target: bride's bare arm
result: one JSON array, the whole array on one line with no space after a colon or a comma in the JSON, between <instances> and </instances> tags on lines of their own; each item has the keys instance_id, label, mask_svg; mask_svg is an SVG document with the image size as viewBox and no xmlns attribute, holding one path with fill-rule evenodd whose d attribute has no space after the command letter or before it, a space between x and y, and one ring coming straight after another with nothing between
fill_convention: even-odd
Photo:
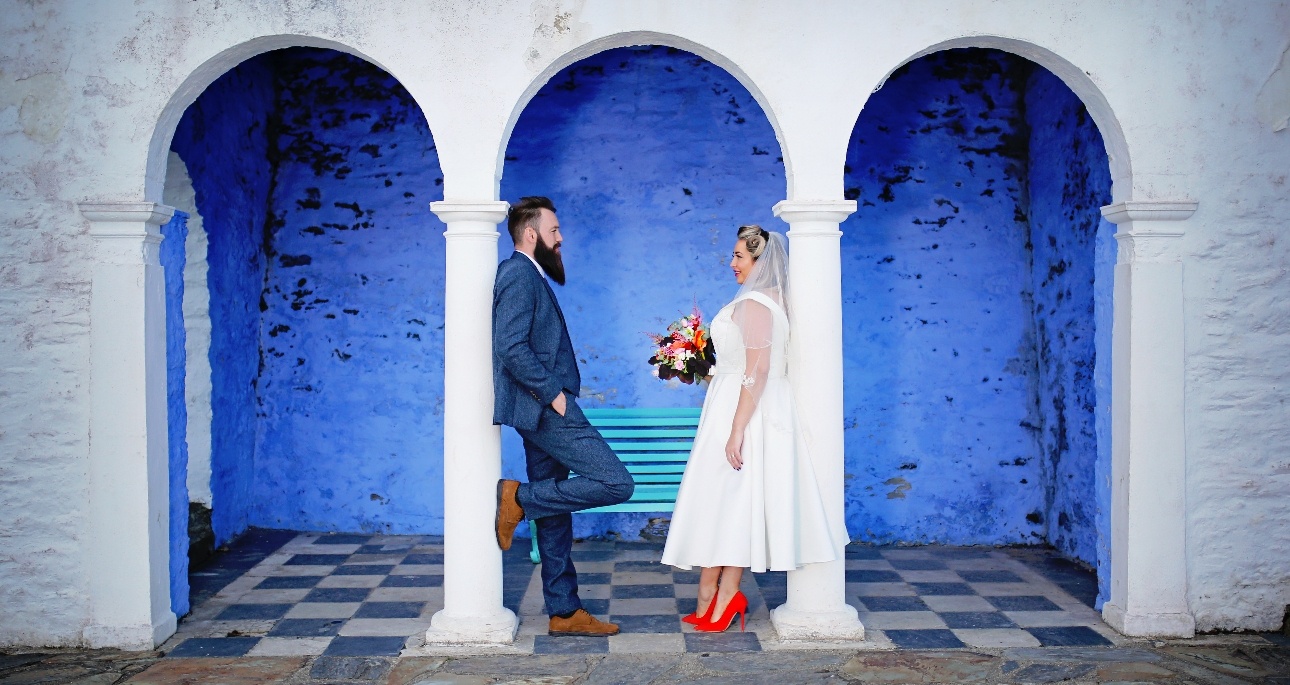
<instances>
[{"instance_id":1,"label":"bride's bare arm","mask_svg":"<svg viewBox=\"0 0 1290 685\"><path fill-rule=\"evenodd\" d=\"M726 448L726 457L733 469L740 470L743 464L742 449L744 432L756 409L765 387L769 371L773 326L772 314L766 306L753 300L742 300L734 313L734 319L740 330L745 348L746 359L739 400Z\"/></svg>"}]
</instances>

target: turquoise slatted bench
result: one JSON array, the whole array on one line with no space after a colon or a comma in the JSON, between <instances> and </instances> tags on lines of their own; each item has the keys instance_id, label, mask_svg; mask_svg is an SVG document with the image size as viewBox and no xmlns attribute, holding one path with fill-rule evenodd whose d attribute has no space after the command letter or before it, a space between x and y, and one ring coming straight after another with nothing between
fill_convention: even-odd
<instances>
[{"instance_id":1,"label":"turquoise slatted bench","mask_svg":"<svg viewBox=\"0 0 1290 685\"><path fill-rule=\"evenodd\" d=\"M596 427L633 476L636 488L631 499L621 504L591 509L579 513L673 512L680 482L693 445L701 411L697 408L598 408L583 410L589 422ZM530 557L533 563L540 563L536 531L532 528Z\"/></svg>"}]
</instances>

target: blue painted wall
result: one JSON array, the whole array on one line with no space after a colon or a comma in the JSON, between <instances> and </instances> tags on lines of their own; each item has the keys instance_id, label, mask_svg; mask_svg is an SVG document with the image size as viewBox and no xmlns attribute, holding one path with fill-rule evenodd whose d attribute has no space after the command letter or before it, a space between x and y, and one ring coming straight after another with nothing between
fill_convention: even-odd
<instances>
[{"instance_id":1,"label":"blue painted wall","mask_svg":"<svg viewBox=\"0 0 1290 685\"><path fill-rule=\"evenodd\" d=\"M697 303L711 317L738 291L727 265L738 225L757 222L771 230L786 230L770 209L785 196L784 168L772 127L748 91L727 73L693 54L663 46L615 49L589 57L553 76L524 110L509 141L502 180L502 197L513 201L524 195L548 195L557 206L565 241L563 251L569 283L557 289L583 371L583 406L701 406L704 389L660 381L650 374L651 343L645 332L658 332ZM637 538L650 517L643 514L591 514L575 517L575 534ZM525 472L522 445L512 429L504 429L504 473L522 479ZM509 257L514 248L503 227L498 259Z\"/></svg>"},{"instance_id":2,"label":"blue painted wall","mask_svg":"<svg viewBox=\"0 0 1290 685\"><path fill-rule=\"evenodd\" d=\"M919 59L899 70L868 101L857 122L847 154L846 189L860 209L843 224L844 316L847 522L852 536L864 541L969 544L1037 543L1044 539L1045 492L1036 439L1042 421L1034 398L1037 390L1028 244L1024 91L1029 63L992 51L952 51Z\"/></svg>"},{"instance_id":3,"label":"blue painted wall","mask_svg":"<svg viewBox=\"0 0 1290 685\"><path fill-rule=\"evenodd\" d=\"M162 240L158 258L163 269L166 315L167 407L169 484L169 528L171 608L177 616L184 616L189 610L188 559L188 525L189 503L187 484L188 453L186 439L187 414L185 397L186 339L182 306L184 291L185 242L187 235L187 214L177 211L169 222L161 227Z\"/></svg>"},{"instance_id":4,"label":"blue painted wall","mask_svg":"<svg viewBox=\"0 0 1290 685\"><path fill-rule=\"evenodd\" d=\"M278 85L276 159L260 330L259 431L256 443L250 523L257 526L311 530L410 533L442 533L443 499L442 478L444 227L429 210L428 203L441 198L442 178L433 140L418 106L393 77L359 59L332 51L299 49L274 53Z\"/></svg>"},{"instance_id":5,"label":"blue painted wall","mask_svg":"<svg viewBox=\"0 0 1290 685\"><path fill-rule=\"evenodd\" d=\"M260 299L265 273L264 229L271 183L268 125L274 106L274 78L269 56L261 56L241 64L214 82L184 114L171 146L186 164L195 186L197 207L209 237L208 256L212 337L209 355L212 371L212 523L217 547L247 529L257 424L256 387L259 370Z\"/></svg>"},{"instance_id":6,"label":"blue painted wall","mask_svg":"<svg viewBox=\"0 0 1290 685\"><path fill-rule=\"evenodd\" d=\"M954 50L919 59L895 73L869 100L856 125L847 157L846 188L861 208L843 227L848 497L847 514L852 536L876 542L940 542L956 544L1005 544L1050 541L1066 556L1105 568L1109 525L1109 465L1109 419L1099 435L1097 410L1109 406L1109 366L1098 367L1096 334L1110 332L1110 272L1115 253L1098 247L1110 238L1098 208L1110 200L1109 164L1099 134L1074 94L1048 72L1014 56L991 50Z\"/></svg>"},{"instance_id":7,"label":"blue painted wall","mask_svg":"<svg viewBox=\"0 0 1290 685\"><path fill-rule=\"evenodd\" d=\"M1066 556L1097 566L1103 582L1109 582L1110 443L1110 303L1115 252L1112 225L1100 216L1100 207L1111 203L1111 179L1104 142L1082 103L1056 76L1039 68L1031 76L1026 93L1030 156L1028 170L1033 271L1034 313L1039 361L1039 401L1043 422L1039 437L1046 482L1051 484L1046 514L1047 540ZM1105 333L1103 344L1098 344L1098 333Z\"/></svg>"}]
</instances>

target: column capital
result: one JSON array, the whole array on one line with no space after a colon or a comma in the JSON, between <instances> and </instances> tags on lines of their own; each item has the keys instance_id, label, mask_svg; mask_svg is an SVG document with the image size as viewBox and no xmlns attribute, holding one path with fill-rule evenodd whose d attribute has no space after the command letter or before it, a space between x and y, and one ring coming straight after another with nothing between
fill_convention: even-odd
<instances>
[{"instance_id":1,"label":"column capital","mask_svg":"<svg viewBox=\"0 0 1290 685\"><path fill-rule=\"evenodd\" d=\"M1127 201L1101 207L1101 214L1110 222L1116 224L1131 222L1174 222L1186 220L1198 209L1198 202L1191 200L1165 200L1161 201ZM1145 228L1140 230L1153 233L1158 232ZM1183 234L1178 230L1177 235ZM1170 232L1162 232L1163 235Z\"/></svg>"},{"instance_id":2,"label":"column capital","mask_svg":"<svg viewBox=\"0 0 1290 685\"><path fill-rule=\"evenodd\" d=\"M835 224L839 224L856 211L857 203L853 200L783 200L773 206L772 211L778 217L791 224L801 222L827 222Z\"/></svg>"},{"instance_id":3,"label":"column capital","mask_svg":"<svg viewBox=\"0 0 1290 685\"><path fill-rule=\"evenodd\" d=\"M485 222L495 225L506 219L509 203L502 201L471 201L443 200L430 203L430 209L439 219L448 224L459 222Z\"/></svg>"},{"instance_id":4,"label":"column capital","mask_svg":"<svg viewBox=\"0 0 1290 685\"><path fill-rule=\"evenodd\" d=\"M84 218L91 222L90 235L97 239L134 238L141 239L145 242L159 243L161 239L159 228L173 217L175 209L165 205L149 202L121 202L115 203L83 202L76 205Z\"/></svg>"}]
</instances>

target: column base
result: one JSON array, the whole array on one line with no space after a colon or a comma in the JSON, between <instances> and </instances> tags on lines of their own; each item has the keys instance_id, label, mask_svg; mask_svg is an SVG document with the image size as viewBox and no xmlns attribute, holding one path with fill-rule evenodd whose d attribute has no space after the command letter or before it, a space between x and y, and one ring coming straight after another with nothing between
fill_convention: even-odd
<instances>
[{"instance_id":1,"label":"column base","mask_svg":"<svg viewBox=\"0 0 1290 685\"><path fill-rule=\"evenodd\" d=\"M785 604L778 607L771 612L771 621L779 638L785 641L833 642L838 641L863 641L865 637L865 629L859 619L855 608L845 604L835 610L796 610Z\"/></svg>"},{"instance_id":2,"label":"column base","mask_svg":"<svg viewBox=\"0 0 1290 685\"><path fill-rule=\"evenodd\" d=\"M1114 604L1107 602L1104 606L1102 614L1105 621L1114 629L1121 634L1132 637L1161 637L1192 638L1195 634L1195 621L1193 616L1187 613L1143 613L1129 612Z\"/></svg>"},{"instance_id":3,"label":"column base","mask_svg":"<svg viewBox=\"0 0 1290 685\"><path fill-rule=\"evenodd\" d=\"M155 624L123 625L109 625L93 624L84 628L82 635L85 642L90 648L115 648L127 651L150 651L165 642L177 630L177 616L168 610L161 621Z\"/></svg>"},{"instance_id":4,"label":"column base","mask_svg":"<svg viewBox=\"0 0 1290 685\"><path fill-rule=\"evenodd\" d=\"M425 638L427 644L508 644L513 642L518 628L518 619L510 609L502 608L499 612L488 616L470 615L450 615L445 609L434 614Z\"/></svg>"}]
</instances>

